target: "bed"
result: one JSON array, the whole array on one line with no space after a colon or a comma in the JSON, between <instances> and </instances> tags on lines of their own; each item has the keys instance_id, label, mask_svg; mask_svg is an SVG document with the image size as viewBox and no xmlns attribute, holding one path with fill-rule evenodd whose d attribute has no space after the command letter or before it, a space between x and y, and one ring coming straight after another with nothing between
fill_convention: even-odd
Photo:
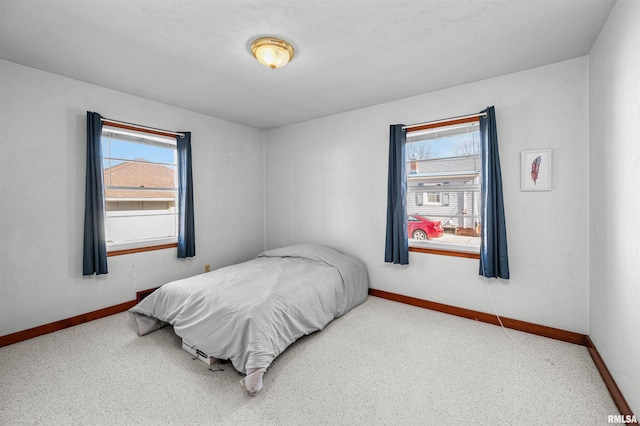
<instances>
[{"instance_id":1,"label":"bed","mask_svg":"<svg viewBox=\"0 0 640 426\"><path fill-rule=\"evenodd\" d=\"M322 329L330 322L366 300L369 284L367 272L363 262L328 247L314 244L299 244L263 252L254 259L210 272L164 284L129 310L136 332L142 336L169 324L188 347L204 359L230 360L236 370L246 375L242 382L250 395L255 396L263 387L263 376L272 361L298 338Z\"/></svg>"}]
</instances>

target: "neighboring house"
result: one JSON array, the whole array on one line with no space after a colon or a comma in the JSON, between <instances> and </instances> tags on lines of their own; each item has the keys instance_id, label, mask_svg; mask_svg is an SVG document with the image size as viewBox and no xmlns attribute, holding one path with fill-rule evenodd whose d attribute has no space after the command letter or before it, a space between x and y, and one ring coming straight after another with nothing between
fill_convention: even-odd
<instances>
[{"instance_id":1,"label":"neighboring house","mask_svg":"<svg viewBox=\"0 0 640 426\"><path fill-rule=\"evenodd\" d=\"M480 185L479 175L480 171L480 158L478 154L465 156L409 161L407 169L407 210L409 214L417 214L441 221L444 228L458 234L476 235L479 221Z\"/></svg>"},{"instance_id":2,"label":"neighboring house","mask_svg":"<svg viewBox=\"0 0 640 426\"><path fill-rule=\"evenodd\" d=\"M117 242L175 236L176 230L176 215L175 203L176 191L175 172L172 168L159 164L150 163L143 159L138 159L131 161L126 161L111 167L104 169L105 197L107 215L106 228L108 242Z\"/></svg>"},{"instance_id":3,"label":"neighboring house","mask_svg":"<svg viewBox=\"0 0 640 426\"><path fill-rule=\"evenodd\" d=\"M147 162L143 159L137 159L133 161L126 161L104 170L104 180L106 188L115 187L114 189L105 189L107 211L150 210L165 210L175 206L175 191L166 189L176 187L174 169L161 165ZM157 190L150 188L159 188Z\"/></svg>"}]
</instances>

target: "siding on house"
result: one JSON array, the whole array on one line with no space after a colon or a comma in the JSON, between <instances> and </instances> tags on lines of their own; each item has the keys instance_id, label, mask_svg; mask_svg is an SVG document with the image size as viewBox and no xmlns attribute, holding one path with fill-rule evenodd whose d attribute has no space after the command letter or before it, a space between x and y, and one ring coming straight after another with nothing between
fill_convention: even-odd
<instances>
[{"instance_id":1,"label":"siding on house","mask_svg":"<svg viewBox=\"0 0 640 426\"><path fill-rule=\"evenodd\" d=\"M475 228L479 221L479 186L480 160L479 155L465 156L409 161L407 169L407 214L416 214L440 220L445 227L458 228ZM440 193L440 203L427 203L427 193ZM447 191L447 187L451 187L451 191ZM468 187L461 191L462 186ZM422 197L422 206L419 202Z\"/></svg>"}]
</instances>

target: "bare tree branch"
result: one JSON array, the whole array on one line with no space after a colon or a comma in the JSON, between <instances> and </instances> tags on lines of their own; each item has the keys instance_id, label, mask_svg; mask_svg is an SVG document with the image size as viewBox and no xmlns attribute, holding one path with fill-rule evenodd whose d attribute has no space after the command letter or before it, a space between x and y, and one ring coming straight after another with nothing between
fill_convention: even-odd
<instances>
[{"instance_id":1,"label":"bare tree branch","mask_svg":"<svg viewBox=\"0 0 640 426\"><path fill-rule=\"evenodd\" d=\"M410 160L426 160L432 158L434 155L433 149L429 141L422 141L424 142L419 142L407 144L407 158Z\"/></svg>"}]
</instances>

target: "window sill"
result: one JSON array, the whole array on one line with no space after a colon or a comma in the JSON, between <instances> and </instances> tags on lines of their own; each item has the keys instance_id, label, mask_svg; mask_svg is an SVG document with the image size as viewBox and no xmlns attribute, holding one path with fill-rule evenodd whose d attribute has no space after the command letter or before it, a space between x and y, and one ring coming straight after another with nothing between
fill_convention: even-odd
<instances>
[{"instance_id":1,"label":"window sill","mask_svg":"<svg viewBox=\"0 0 640 426\"><path fill-rule=\"evenodd\" d=\"M410 241L409 251L423 253L475 259L480 259L479 251L479 247L466 245L448 243L430 242L414 242Z\"/></svg>"},{"instance_id":2,"label":"window sill","mask_svg":"<svg viewBox=\"0 0 640 426\"><path fill-rule=\"evenodd\" d=\"M142 242L116 243L107 244L107 255L108 257L151 251L173 248L177 248L177 242L175 238L164 238L155 240Z\"/></svg>"}]
</instances>

